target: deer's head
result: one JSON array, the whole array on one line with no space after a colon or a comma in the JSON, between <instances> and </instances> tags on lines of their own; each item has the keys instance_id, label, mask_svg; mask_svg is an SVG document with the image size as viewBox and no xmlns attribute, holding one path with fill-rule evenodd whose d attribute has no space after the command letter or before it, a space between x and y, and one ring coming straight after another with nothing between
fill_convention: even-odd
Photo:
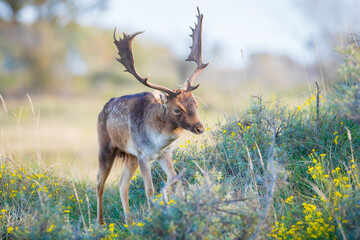
<instances>
[{"instance_id":1,"label":"deer's head","mask_svg":"<svg viewBox=\"0 0 360 240\"><path fill-rule=\"evenodd\" d=\"M179 89L176 90L180 93L175 97L171 98L165 93L158 91L154 91L155 98L163 105L166 110L169 121L173 123L174 126L178 126L182 128L190 131L196 134L202 134L204 130L203 124L201 123L199 118L197 114L197 103L193 95L192 91L186 91Z\"/></svg>"},{"instance_id":2,"label":"deer's head","mask_svg":"<svg viewBox=\"0 0 360 240\"><path fill-rule=\"evenodd\" d=\"M186 61L196 61L197 67L193 74L185 82L182 88L174 90L172 90L166 87L152 83L148 81L149 77L143 78L136 71L134 65L134 59L132 51L132 42L135 36L144 32L139 32L129 35L124 33L122 38L116 39L116 28L114 31L114 42L118 49L119 58L116 59L124 66L126 71L133 75L136 79L146 86L158 90L155 96L159 102L163 104L166 109L169 120L177 126L190 131L196 134L201 134L205 130L197 114L197 103L193 95L192 91L199 87L199 83L193 87L193 83L197 76L204 70L208 63L204 64L202 61L202 44L201 37L203 16L198 9L197 22L194 29L192 27L192 42L191 51Z\"/></svg>"}]
</instances>

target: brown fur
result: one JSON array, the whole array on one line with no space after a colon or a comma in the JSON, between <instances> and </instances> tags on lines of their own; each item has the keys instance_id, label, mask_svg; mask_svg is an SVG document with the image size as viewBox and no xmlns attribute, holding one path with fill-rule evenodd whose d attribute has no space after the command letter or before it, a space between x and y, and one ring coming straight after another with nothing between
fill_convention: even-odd
<instances>
[{"instance_id":1,"label":"brown fur","mask_svg":"<svg viewBox=\"0 0 360 240\"><path fill-rule=\"evenodd\" d=\"M184 129L197 134L203 133L204 128L198 117L196 112L197 104L191 91L177 90L181 93L175 97L167 97L164 93L161 100L157 98L151 93L147 92L115 98L106 103L98 118L99 167L99 171L97 176L98 220L100 224L104 224L103 215L103 194L105 183L116 157L121 157L122 165L122 173L119 184L120 195L125 215L126 224L131 222L128 193L130 182L138 166L144 181L146 194L149 205L154 192L150 167L150 160L157 160L167 175L168 180L177 175L173 166L171 153L174 146L172 143L176 140Z\"/></svg>"},{"instance_id":2,"label":"brown fur","mask_svg":"<svg viewBox=\"0 0 360 240\"><path fill-rule=\"evenodd\" d=\"M176 175L172 162L172 155L173 143L179 136L184 129L197 134L203 133L204 128L196 112L197 105L192 93L199 85L192 86L195 79L205 68L208 64L202 63L201 42L201 33L203 16L198 8L197 23L192 31L192 38L193 42L189 56L186 60L196 62L197 68L184 85L183 89L172 90L166 87L151 83L148 78L141 77L136 71L134 65L134 58L132 52L132 41L140 32L129 35L125 34L117 41L115 28L114 33L114 42L118 49L119 56L118 61L124 66L126 70L145 86L161 91L154 94L146 92L112 99L105 105L98 118L99 164L97 191L97 208L98 222L103 225L103 193L106 180L116 157L122 157L123 169L119 184L120 195L125 215L126 224L131 222L128 193L130 181L138 165L145 185L145 190L149 205L154 192L151 173L150 160L157 160L167 175L168 181Z\"/></svg>"}]
</instances>

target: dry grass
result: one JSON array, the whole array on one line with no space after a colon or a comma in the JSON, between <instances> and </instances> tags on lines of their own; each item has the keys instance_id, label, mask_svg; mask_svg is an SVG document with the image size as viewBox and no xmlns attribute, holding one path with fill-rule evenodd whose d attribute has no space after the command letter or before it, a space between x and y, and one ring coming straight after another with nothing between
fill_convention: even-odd
<instances>
[{"instance_id":1,"label":"dry grass","mask_svg":"<svg viewBox=\"0 0 360 240\"><path fill-rule=\"evenodd\" d=\"M44 95L19 99L5 99L0 114L0 125L1 129L0 141L1 151L3 155L15 154L25 161L27 156L36 155L37 160L43 162L48 166L54 166L58 174L64 176L72 176L82 178L87 178L94 182L97 171L97 144L96 127L97 115L107 100L116 95L120 96L132 92L147 91L141 86L136 89L130 88L114 89L106 93L102 92L100 96L63 97L59 96ZM248 104L249 94L259 95L255 87L248 85L241 88L234 82L227 86L216 83L212 83L205 87L204 82L202 87L195 93L200 107L198 111L205 125L211 128L229 116L243 108ZM185 132L178 141L179 146L189 139L196 142L203 136L195 136L189 132ZM286 100L292 105L298 105L299 97L291 97ZM116 166L109 177L111 181L117 179ZM263 96L271 96L271 93L267 93Z\"/></svg>"}]
</instances>

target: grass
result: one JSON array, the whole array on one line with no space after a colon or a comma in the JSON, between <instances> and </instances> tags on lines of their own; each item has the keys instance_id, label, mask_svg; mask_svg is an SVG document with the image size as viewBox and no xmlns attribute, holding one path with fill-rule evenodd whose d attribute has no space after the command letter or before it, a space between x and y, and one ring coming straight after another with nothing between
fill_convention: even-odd
<instances>
[{"instance_id":1,"label":"grass","mask_svg":"<svg viewBox=\"0 0 360 240\"><path fill-rule=\"evenodd\" d=\"M358 153L360 134L359 125L343 117L334 117L321 111L322 119L317 133L314 132L316 123L315 104L312 95L303 107L292 109L282 104L280 98L267 102L261 99L254 100L241 119L229 118L226 123L205 131L207 137L200 141L189 140L174 152L175 169L180 170L186 168L184 181L166 203L160 194L154 200L154 207L149 213L146 208L143 182L138 173L131 183L130 198L132 209L136 216L134 226L125 226L116 184L110 182L105 192L104 212L107 224L104 229L96 224L96 200L95 185L93 181L71 179L57 176L53 167L40 167L35 157L13 154L10 158L5 155L1 157L0 218L3 239L55 239L59 238L104 239L126 238L130 239L175 237L176 238L191 238L202 237L231 239L241 237L248 239L255 237L282 239L317 239L338 238L342 235L358 237L359 231L359 224L356 217L360 210ZM153 164L155 191L160 192L166 178L157 164Z\"/></svg>"},{"instance_id":2,"label":"grass","mask_svg":"<svg viewBox=\"0 0 360 240\"><path fill-rule=\"evenodd\" d=\"M341 83L324 97L318 89L297 107L288 107L280 97L268 100L260 97L253 97L248 107L240 114L226 118L223 122L207 128L202 139L191 138L174 151L174 166L178 172L186 168L184 175L170 195L159 194L164 185L166 177L156 162L152 167L153 179L156 193L151 211L147 209L143 182L138 172L133 179L130 188L130 205L136 221L130 225L125 225L116 182L108 181L104 199L104 215L106 224L103 228L96 223L96 197L94 180L83 178L64 177L57 173L58 169L39 161L39 148L31 154L14 152L10 149L2 149L0 161L0 232L2 239L202 239L358 239L360 235L360 196L359 192L360 126L354 115L354 106L340 114L338 110L339 99L347 99L347 93L353 94L351 82L357 87L358 75L350 74L352 80L346 79L346 91L341 91ZM351 65L351 69L360 68L360 61L357 66ZM358 101L345 101L347 105ZM345 62L344 69L349 70Z\"/></svg>"}]
</instances>

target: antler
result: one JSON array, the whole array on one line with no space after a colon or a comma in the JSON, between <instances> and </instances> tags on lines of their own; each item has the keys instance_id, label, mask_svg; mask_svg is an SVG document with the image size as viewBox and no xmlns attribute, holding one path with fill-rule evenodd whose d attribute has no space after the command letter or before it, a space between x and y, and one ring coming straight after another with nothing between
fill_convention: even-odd
<instances>
[{"instance_id":1,"label":"antler","mask_svg":"<svg viewBox=\"0 0 360 240\"><path fill-rule=\"evenodd\" d=\"M149 77L144 78L139 75L136 71L134 65L134 59L132 51L132 42L135 37L139 34L143 33L144 31L135 33L130 35L123 33L123 38L119 38L119 40L116 39L116 29L115 27L114 34L114 42L118 49L118 53L120 57L121 58L115 58L125 67L125 71L130 73L131 74L139 81L146 86L155 89L162 91L168 94L170 98L174 98L181 92L177 92L170 89L169 88L148 82Z\"/></svg>"},{"instance_id":2,"label":"antler","mask_svg":"<svg viewBox=\"0 0 360 240\"><path fill-rule=\"evenodd\" d=\"M191 91L196 89L200 85L192 86L192 85L197 76L202 72L209 63L204 64L202 61L202 26L203 14L201 14L198 7L197 8L198 13L197 18L198 21L197 24L195 22L195 29L194 29L190 27L192 31L192 35L190 35L192 38L193 44L192 42L191 51L186 61L192 61L196 62L198 67L187 81L185 82L184 87L187 91Z\"/></svg>"}]
</instances>

